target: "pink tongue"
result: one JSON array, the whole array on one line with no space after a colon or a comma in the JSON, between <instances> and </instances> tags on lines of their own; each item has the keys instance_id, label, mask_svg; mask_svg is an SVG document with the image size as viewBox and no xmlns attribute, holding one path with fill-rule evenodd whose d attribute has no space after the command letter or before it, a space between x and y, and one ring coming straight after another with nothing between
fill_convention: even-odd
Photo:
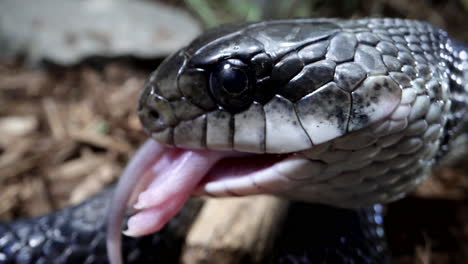
<instances>
[{"instance_id":1,"label":"pink tongue","mask_svg":"<svg viewBox=\"0 0 468 264\"><path fill-rule=\"evenodd\" d=\"M124 233L129 236L139 236L155 232L162 228L172 216L178 212L210 169L220 160L227 157L245 156L246 154L235 152L228 152L193 150L185 150L166 147L152 140L147 140L135 154L128 164L121 176L114 195L109 213L107 236L106 240L109 258L112 264L121 264L121 227L128 204L138 200L134 207L139 211L128 220L128 228ZM143 188L147 189L140 193Z\"/></svg>"},{"instance_id":2,"label":"pink tongue","mask_svg":"<svg viewBox=\"0 0 468 264\"><path fill-rule=\"evenodd\" d=\"M162 157L156 162L152 166L147 172L153 180L149 185L146 190L139 194L137 202L133 207L140 211L128 219L128 229L124 231L124 234L130 236L139 236L149 234L160 230L182 207L192 194L201 180L208 172L220 159L236 155L232 152L190 150L170 149L168 147Z\"/></svg>"}]
</instances>

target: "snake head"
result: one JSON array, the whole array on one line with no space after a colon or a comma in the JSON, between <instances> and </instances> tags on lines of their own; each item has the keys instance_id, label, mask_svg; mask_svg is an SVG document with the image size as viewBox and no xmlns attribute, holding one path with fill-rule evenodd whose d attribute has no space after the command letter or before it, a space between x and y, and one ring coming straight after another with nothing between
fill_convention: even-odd
<instances>
[{"instance_id":1,"label":"snake head","mask_svg":"<svg viewBox=\"0 0 468 264\"><path fill-rule=\"evenodd\" d=\"M258 24L217 28L199 37L186 47L164 61L150 78L141 97L138 112L144 126L156 141L184 148L219 150L231 150L258 153L289 153L301 151L364 128L384 119L398 106L401 98L401 89L398 83L388 76L388 70L379 51L366 45L359 45L355 34L344 32L335 24L323 20L312 23L297 25L289 23Z\"/></svg>"},{"instance_id":2,"label":"snake head","mask_svg":"<svg viewBox=\"0 0 468 264\"><path fill-rule=\"evenodd\" d=\"M432 163L444 132L445 115L451 109L448 100L448 74L442 71L444 59L450 57L445 53L445 35L428 25L415 21L385 20L365 20L301 19L263 22L245 25L222 27L209 31L164 61L150 77L140 98L138 112L144 127L155 141L148 141L129 164L119 186L131 186L137 182L145 182L132 193L139 193L135 207L139 212L129 220L129 235L142 235L159 229L182 205L193 194L219 196L271 194L298 200L323 203L344 207L359 207L397 199L415 187ZM131 168L140 168L138 174ZM413 44L419 40L421 47ZM420 49L426 53L416 53Z\"/></svg>"}]
</instances>

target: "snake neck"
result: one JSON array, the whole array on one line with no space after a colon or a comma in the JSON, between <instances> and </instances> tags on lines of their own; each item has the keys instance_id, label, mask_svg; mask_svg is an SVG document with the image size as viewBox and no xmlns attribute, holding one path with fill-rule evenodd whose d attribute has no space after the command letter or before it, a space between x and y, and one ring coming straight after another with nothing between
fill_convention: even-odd
<instances>
[{"instance_id":1,"label":"snake neck","mask_svg":"<svg viewBox=\"0 0 468 264\"><path fill-rule=\"evenodd\" d=\"M444 135L442 139L440 150L436 158L441 164L446 165L451 164L459 160L468 153L468 147L466 147L468 143L468 117L467 113L468 99L466 95L468 92L468 46L458 41L449 40L446 46L451 55L447 57L444 62L447 64L449 79L449 96L451 104L450 109L451 114L447 116Z\"/></svg>"}]
</instances>

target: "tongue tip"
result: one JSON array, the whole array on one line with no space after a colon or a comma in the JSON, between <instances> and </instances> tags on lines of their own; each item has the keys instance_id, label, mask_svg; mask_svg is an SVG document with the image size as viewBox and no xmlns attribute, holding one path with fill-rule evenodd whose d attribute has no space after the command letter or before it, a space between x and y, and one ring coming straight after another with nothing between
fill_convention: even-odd
<instances>
[{"instance_id":1,"label":"tongue tip","mask_svg":"<svg viewBox=\"0 0 468 264\"><path fill-rule=\"evenodd\" d=\"M133 177L136 175L143 174L146 169L166 150L160 144L155 142L152 140L147 140L136 153L124 170L114 193L109 212L106 239L106 245L110 262L113 264L122 264L121 245L121 228L123 221L127 204L127 203L131 198L132 192L138 181Z\"/></svg>"},{"instance_id":2,"label":"tongue tip","mask_svg":"<svg viewBox=\"0 0 468 264\"><path fill-rule=\"evenodd\" d=\"M170 219L178 213L186 202L190 197L190 195L179 195L174 198L156 207L149 208L141 210L136 214L129 218L127 226L129 228L123 232L126 236L136 237L145 235L153 233L158 231L162 229Z\"/></svg>"}]
</instances>

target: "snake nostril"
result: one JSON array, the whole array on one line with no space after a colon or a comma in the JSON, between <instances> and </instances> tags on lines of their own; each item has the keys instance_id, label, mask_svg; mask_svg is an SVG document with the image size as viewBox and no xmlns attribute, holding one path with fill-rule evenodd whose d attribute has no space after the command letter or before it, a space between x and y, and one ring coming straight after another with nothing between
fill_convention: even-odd
<instances>
[{"instance_id":1,"label":"snake nostril","mask_svg":"<svg viewBox=\"0 0 468 264\"><path fill-rule=\"evenodd\" d=\"M158 111L153 109L152 109L150 110L149 110L148 114L151 119L158 120L160 117L160 115Z\"/></svg>"}]
</instances>

